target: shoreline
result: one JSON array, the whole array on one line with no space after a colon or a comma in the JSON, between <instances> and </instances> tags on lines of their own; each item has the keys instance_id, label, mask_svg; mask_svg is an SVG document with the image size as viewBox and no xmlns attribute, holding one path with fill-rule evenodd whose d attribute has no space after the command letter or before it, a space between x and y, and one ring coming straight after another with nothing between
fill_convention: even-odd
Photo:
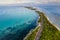
<instances>
[{"instance_id":1,"label":"shoreline","mask_svg":"<svg viewBox=\"0 0 60 40\"><path fill-rule=\"evenodd\" d=\"M34 31L39 27L38 31L40 28L38 25L37 27L29 31L29 33L25 36L23 40L26 40L28 36L32 34L33 30Z\"/></svg>"},{"instance_id":2,"label":"shoreline","mask_svg":"<svg viewBox=\"0 0 60 40\"><path fill-rule=\"evenodd\" d=\"M45 12L42 12L49 22L56 28L58 29L56 30L59 30L60 32L60 30L56 25L51 22L53 21L49 21L51 20L43 13ZM36 13L37 11L40 12L40 11L38 8L34 7L24 7L32 10L34 10ZM37 14L39 15L39 13ZM41 16L39 16L39 17L40 17Z\"/></svg>"},{"instance_id":3,"label":"shoreline","mask_svg":"<svg viewBox=\"0 0 60 40\"><path fill-rule=\"evenodd\" d=\"M38 22L36 23L41 23L41 21L39 21L40 19L40 14L39 13L42 13L45 18L47 19L48 23L50 23L56 30L60 31L60 29L57 27L59 26L57 26L50 21L48 17L43 13L45 12L40 12L40 10L36 8L31 7L33 8L29 7L25 7L32 10L34 10L37 14L38 12L39 17ZM40 39L39 38L41 34L38 32L42 30L39 30L36 32L37 34L35 34L39 36L35 36L34 40L36 39ZM26 38L27 39L28 38L30 34L30 32L28 33L29 35L26 35L25 39ZM38 26L37 24L36 28ZM42 26L43 26L43 25L42 24ZM40 28L40 27L39 26L39 28ZM32 33L33 32L31 32L31 33ZM40 34L38 34L38 33L39 33Z\"/></svg>"}]
</instances>

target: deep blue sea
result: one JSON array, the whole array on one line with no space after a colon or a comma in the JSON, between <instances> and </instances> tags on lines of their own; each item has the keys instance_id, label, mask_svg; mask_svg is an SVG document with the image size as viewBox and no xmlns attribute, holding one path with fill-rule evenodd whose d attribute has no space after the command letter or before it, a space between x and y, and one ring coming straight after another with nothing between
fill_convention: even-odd
<instances>
[{"instance_id":1,"label":"deep blue sea","mask_svg":"<svg viewBox=\"0 0 60 40\"><path fill-rule=\"evenodd\" d=\"M37 21L39 17L37 13L34 11L23 7L19 7L5 6L0 6L0 40L23 40L23 39L29 31L37 26Z\"/></svg>"},{"instance_id":2,"label":"deep blue sea","mask_svg":"<svg viewBox=\"0 0 60 40\"><path fill-rule=\"evenodd\" d=\"M44 13L54 25L58 26L56 27L60 29L60 5L38 5L37 8L43 12L44 12Z\"/></svg>"}]
</instances>

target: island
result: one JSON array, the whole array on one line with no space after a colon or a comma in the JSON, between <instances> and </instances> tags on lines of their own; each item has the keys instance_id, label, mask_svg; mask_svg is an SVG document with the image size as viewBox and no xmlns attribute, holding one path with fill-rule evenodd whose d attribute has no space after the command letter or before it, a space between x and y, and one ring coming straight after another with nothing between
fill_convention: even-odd
<instances>
[{"instance_id":1,"label":"island","mask_svg":"<svg viewBox=\"0 0 60 40\"><path fill-rule=\"evenodd\" d=\"M32 10L36 10L34 11L39 14L40 18L39 16L38 24L39 23L37 27L28 33L24 39L25 40L60 40L60 30L56 28L56 26L49 21L47 16L42 12L41 12L35 8L31 7L24 7Z\"/></svg>"}]
</instances>

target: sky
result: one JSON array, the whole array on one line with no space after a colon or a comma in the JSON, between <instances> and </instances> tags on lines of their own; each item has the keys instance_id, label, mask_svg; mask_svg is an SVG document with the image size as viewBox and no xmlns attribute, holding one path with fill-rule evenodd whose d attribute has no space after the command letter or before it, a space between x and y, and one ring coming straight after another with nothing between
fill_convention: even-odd
<instances>
[{"instance_id":1,"label":"sky","mask_svg":"<svg viewBox=\"0 0 60 40\"><path fill-rule=\"evenodd\" d=\"M60 0L0 0L0 4L11 4L22 3L36 3L40 4L52 2L60 2Z\"/></svg>"}]
</instances>

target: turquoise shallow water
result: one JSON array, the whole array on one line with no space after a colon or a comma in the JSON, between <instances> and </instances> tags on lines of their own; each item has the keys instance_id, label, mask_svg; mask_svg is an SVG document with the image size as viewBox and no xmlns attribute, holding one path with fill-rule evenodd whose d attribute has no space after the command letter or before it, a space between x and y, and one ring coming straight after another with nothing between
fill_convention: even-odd
<instances>
[{"instance_id":1,"label":"turquoise shallow water","mask_svg":"<svg viewBox=\"0 0 60 40\"><path fill-rule=\"evenodd\" d=\"M22 38L25 37L25 36L29 31L30 30L36 27L38 18L39 17L37 13L35 11L31 10L21 7L0 7L0 40L18 40L16 39L20 40L24 39Z\"/></svg>"}]
</instances>

